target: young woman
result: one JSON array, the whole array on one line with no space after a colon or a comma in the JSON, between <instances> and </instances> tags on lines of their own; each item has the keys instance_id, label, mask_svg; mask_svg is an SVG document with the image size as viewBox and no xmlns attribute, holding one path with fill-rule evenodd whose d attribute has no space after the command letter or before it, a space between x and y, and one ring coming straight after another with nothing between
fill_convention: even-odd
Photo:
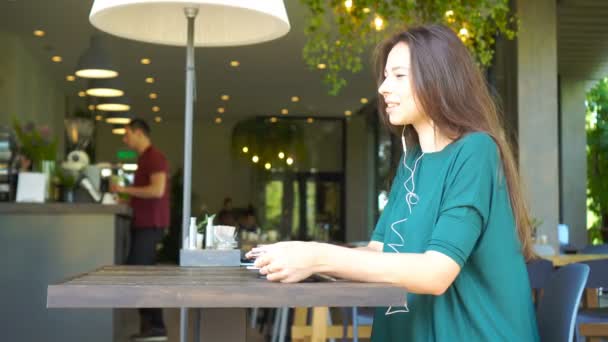
<instances>
[{"instance_id":1,"label":"young woman","mask_svg":"<svg viewBox=\"0 0 608 342\"><path fill-rule=\"evenodd\" d=\"M516 165L499 120L499 116L483 77L463 44L449 28L437 24L409 29L390 38L378 49L380 109L384 121L402 134L403 156L392 185L389 201L380 218L368 246L362 249L351 249L314 242L284 242L255 249L252 254L261 253L255 263L270 281L297 282L316 272L359 281L390 283L407 289L407 306L376 309L372 335L372 341L539 341L525 262L531 255L530 226L519 183Z\"/></svg>"}]
</instances>

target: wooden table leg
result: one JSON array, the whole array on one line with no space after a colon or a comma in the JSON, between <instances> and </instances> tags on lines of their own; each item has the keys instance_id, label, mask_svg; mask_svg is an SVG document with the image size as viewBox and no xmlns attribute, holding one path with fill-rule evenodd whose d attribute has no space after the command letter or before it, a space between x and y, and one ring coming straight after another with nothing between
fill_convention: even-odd
<instances>
[{"instance_id":1,"label":"wooden table leg","mask_svg":"<svg viewBox=\"0 0 608 342\"><path fill-rule=\"evenodd\" d=\"M312 317L312 342L325 342L327 338L329 307L314 307Z\"/></svg>"},{"instance_id":2,"label":"wooden table leg","mask_svg":"<svg viewBox=\"0 0 608 342\"><path fill-rule=\"evenodd\" d=\"M201 341L219 341L242 342L246 342L246 309L242 308L203 308L201 315Z\"/></svg>"},{"instance_id":3,"label":"wooden table leg","mask_svg":"<svg viewBox=\"0 0 608 342\"><path fill-rule=\"evenodd\" d=\"M595 308L599 307L598 290L597 288L586 288L584 292L583 302L583 306L586 308Z\"/></svg>"},{"instance_id":4,"label":"wooden table leg","mask_svg":"<svg viewBox=\"0 0 608 342\"><path fill-rule=\"evenodd\" d=\"M291 332L292 342L299 342L308 341L309 337L304 336L301 330L306 328L307 324L308 308L304 307L298 307L294 309L294 316L293 323L291 328Z\"/></svg>"}]
</instances>

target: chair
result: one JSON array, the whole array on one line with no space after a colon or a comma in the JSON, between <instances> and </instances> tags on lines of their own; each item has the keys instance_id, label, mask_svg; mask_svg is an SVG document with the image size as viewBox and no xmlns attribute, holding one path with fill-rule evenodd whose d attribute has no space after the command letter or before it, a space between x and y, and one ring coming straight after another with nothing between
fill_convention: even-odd
<instances>
[{"instance_id":1,"label":"chair","mask_svg":"<svg viewBox=\"0 0 608 342\"><path fill-rule=\"evenodd\" d=\"M584 340L583 337L590 337L592 341L600 337L608 337L608 308L599 308L597 304L597 291L596 289L594 301L588 301L593 304L579 310L576 322L577 326L576 335L579 342ZM583 262L590 267L590 271L586 286L589 289L608 288L608 259L604 260L596 260ZM593 254L598 254L595 250Z\"/></svg>"},{"instance_id":2,"label":"chair","mask_svg":"<svg viewBox=\"0 0 608 342\"><path fill-rule=\"evenodd\" d=\"M324 341L328 340L333 341L338 338L352 338L356 336L363 338L369 338L371 335L371 325L358 325L356 329L351 325L346 326L333 324L329 308L327 307L315 307L310 310L307 308L296 308L294 315L293 324L291 328L291 335L292 341L304 341L308 340L314 342ZM310 324L308 321L310 317Z\"/></svg>"},{"instance_id":3,"label":"chair","mask_svg":"<svg viewBox=\"0 0 608 342\"><path fill-rule=\"evenodd\" d=\"M371 329L375 312L375 308L369 307L342 307L343 321L343 326L344 336L352 337L352 342L358 342L359 338L367 338L371 337ZM364 336L359 336L360 329L364 329Z\"/></svg>"},{"instance_id":4,"label":"chair","mask_svg":"<svg viewBox=\"0 0 608 342\"><path fill-rule=\"evenodd\" d=\"M588 276L589 272L589 266L582 264L570 264L559 269L553 273L548 284L544 289L544 295L539 301L537 315L539 333L541 341L556 342L569 342L573 341L577 311Z\"/></svg>"},{"instance_id":5,"label":"chair","mask_svg":"<svg viewBox=\"0 0 608 342\"><path fill-rule=\"evenodd\" d=\"M534 259L528 262L526 266L527 266L528 275L529 275L530 286L532 290L533 298L536 306L541 296L542 290L547 284L550 277L553 271L553 265L551 261L544 259Z\"/></svg>"}]
</instances>

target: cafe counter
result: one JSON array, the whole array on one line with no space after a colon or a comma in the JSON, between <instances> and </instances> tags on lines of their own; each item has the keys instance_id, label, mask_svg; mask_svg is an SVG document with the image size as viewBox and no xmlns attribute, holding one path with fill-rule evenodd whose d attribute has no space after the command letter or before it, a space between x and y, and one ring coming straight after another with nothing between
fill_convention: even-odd
<instances>
[{"instance_id":1,"label":"cafe counter","mask_svg":"<svg viewBox=\"0 0 608 342\"><path fill-rule=\"evenodd\" d=\"M51 203L0 203L0 263L2 272L0 276L0 304L0 319L3 323L3 341L115 341L116 315L112 309L95 309L77 312L69 310L46 308L46 292L47 286L77 274L106 265L124 264L128 250L128 234L131 212L127 205L118 205Z\"/></svg>"}]
</instances>

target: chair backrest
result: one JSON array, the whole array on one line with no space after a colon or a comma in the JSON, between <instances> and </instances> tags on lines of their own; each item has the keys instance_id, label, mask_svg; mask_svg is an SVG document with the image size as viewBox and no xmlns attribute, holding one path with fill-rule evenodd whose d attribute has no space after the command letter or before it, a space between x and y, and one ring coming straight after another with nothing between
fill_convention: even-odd
<instances>
[{"instance_id":1,"label":"chair backrest","mask_svg":"<svg viewBox=\"0 0 608 342\"><path fill-rule=\"evenodd\" d=\"M577 311L588 276L589 272L589 266L582 264L571 264L560 268L554 272L544 290L544 294L539 303L537 318L540 337L541 341L554 342L571 342L573 338Z\"/></svg>"},{"instance_id":2,"label":"chair backrest","mask_svg":"<svg viewBox=\"0 0 608 342\"><path fill-rule=\"evenodd\" d=\"M526 264L529 277L530 285L532 289L541 289L545 287L553 271L553 265L551 261L544 259L533 259Z\"/></svg>"},{"instance_id":3,"label":"chair backrest","mask_svg":"<svg viewBox=\"0 0 608 342\"><path fill-rule=\"evenodd\" d=\"M608 254L608 244L602 244L600 245L588 245L581 249L579 253L584 254Z\"/></svg>"},{"instance_id":4,"label":"chair backrest","mask_svg":"<svg viewBox=\"0 0 608 342\"><path fill-rule=\"evenodd\" d=\"M601 260L594 260L582 262L590 267L590 270L586 286L588 288L608 288L608 259L603 259Z\"/></svg>"}]
</instances>

